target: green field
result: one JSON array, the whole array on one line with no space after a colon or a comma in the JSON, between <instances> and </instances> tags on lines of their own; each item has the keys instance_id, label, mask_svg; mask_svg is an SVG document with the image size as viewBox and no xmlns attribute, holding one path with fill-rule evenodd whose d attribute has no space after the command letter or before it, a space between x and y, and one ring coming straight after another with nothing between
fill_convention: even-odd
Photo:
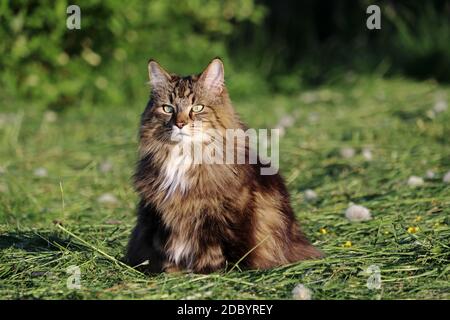
<instances>
[{"instance_id":1,"label":"green field","mask_svg":"<svg viewBox=\"0 0 450 320\"><path fill-rule=\"evenodd\" d=\"M120 263L135 217L136 196L131 181L137 154L137 131L139 116L146 102L146 96L127 105L82 105L78 108L68 108L56 114L46 113L29 101L3 100L0 114L0 299L233 299L290 299L293 287L300 282L312 290L314 299L450 299L450 184L442 182L444 174L450 170L450 110L431 113L436 101L450 99L450 87L430 82L415 82L411 80L371 78L349 75L345 80L289 96L256 96L234 101L235 107L249 125L256 128L272 128L284 117L295 116L295 123L285 131L280 143L281 172L287 182L296 214L309 238L327 254L324 260L303 262L267 271L226 271L212 275L167 274L151 277L140 274ZM371 209L373 219L365 222L349 222L343 213L351 201ZM368 289L366 285L369 275L365 270L372 265L380 267L382 284L380 289ZM81 289L67 289L67 267L77 265L81 272ZM428 169L435 173L435 178L425 178L422 186L412 187L407 184L409 176L425 176ZM304 200L305 189L314 189L320 198L312 203ZM341 156L341 148L353 148L355 155L349 158ZM365 159L361 152L371 150L372 160ZM110 201L99 201L106 194L112 194Z\"/></svg>"}]
</instances>

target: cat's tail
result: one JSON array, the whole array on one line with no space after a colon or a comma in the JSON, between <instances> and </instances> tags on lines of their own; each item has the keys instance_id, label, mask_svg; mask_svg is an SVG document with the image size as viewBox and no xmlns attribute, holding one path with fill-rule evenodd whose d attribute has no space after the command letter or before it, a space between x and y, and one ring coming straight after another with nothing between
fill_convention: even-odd
<instances>
[{"instance_id":1,"label":"cat's tail","mask_svg":"<svg viewBox=\"0 0 450 320\"><path fill-rule=\"evenodd\" d=\"M293 262L296 261L314 259L319 259L325 257L325 254L321 251L309 243L300 243L295 245L294 252Z\"/></svg>"},{"instance_id":2,"label":"cat's tail","mask_svg":"<svg viewBox=\"0 0 450 320\"><path fill-rule=\"evenodd\" d=\"M288 254L289 260L292 262L303 260L314 259L319 259L324 257L326 255L322 251L318 249L309 242L307 238L303 233L298 227L297 225L293 225L293 238L289 246L290 246Z\"/></svg>"}]
</instances>

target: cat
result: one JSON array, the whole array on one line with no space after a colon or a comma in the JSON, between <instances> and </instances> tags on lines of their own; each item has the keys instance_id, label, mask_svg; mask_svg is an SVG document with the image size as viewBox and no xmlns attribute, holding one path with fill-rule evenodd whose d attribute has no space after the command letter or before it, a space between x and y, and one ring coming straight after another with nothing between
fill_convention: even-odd
<instances>
[{"instance_id":1,"label":"cat","mask_svg":"<svg viewBox=\"0 0 450 320\"><path fill-rule=\"evenodd\" d=\"M224 81L224 67L220 58L214 58L201 74L184 77L168 73L154 60L149 61L148 68L151 90L150 99L141 117L139 136L139 158L134 178L136 190L140 198L137 223L130 237L126 255L126 263L145 272L151 273L185 271L197 273L208 273L222 270L230 266L237 266L242 269L266 269L306 259L320 258L324 255L310 243L300 229L290 204L289 194L279 173L271 175L261 175L260 170L264 165L259 160L253 164L194 164L190 156L173 151L178 142L172 137L176 136L189 141L194 140L195 122L201 121L203 128L213 128L222 133L227 129L247 129L233 109ZM247 145L244 152L252 152Z\"/></svg>"}]
</instances>

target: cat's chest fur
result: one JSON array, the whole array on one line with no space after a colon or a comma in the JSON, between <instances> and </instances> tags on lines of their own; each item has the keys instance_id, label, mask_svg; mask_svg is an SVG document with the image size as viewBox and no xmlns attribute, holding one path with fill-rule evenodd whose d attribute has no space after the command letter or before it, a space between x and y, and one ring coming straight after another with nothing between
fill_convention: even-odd
<instances>
[{"instance_id":1,"label":"cat's chest fur","mask_svg":"<svg viewBox=\"0 0 450 320\"><path fill-rule=\"evenodd\" d=\"M169 260L177 265L182 263L189 268L195 256L196 240L192 235L194 231L194 224L188 221L198 216L197 213L203 211L204 207L190 192L192 185L192 176L199 167L193 168L194 161L192 156L178 148L174 148L167 157L162 168L162 181L158 188L164 195L161 205L163 214L162 217L165 223L172 231L165 246L166 252Z\"/></svg>"},{"instance_id":2,"label":"cat's chest fur","mask_svg":"<svg viewBox=\"0 0 450 320\"><path fill-rule=\"evenodd\" d=\"M206 164L196 164L193 157L188 153L181 153L176 150L172 150L161 168L162 181L158 188L164 195L162 201L158 201L163 223L171 231L165 246L168 259L177 265L181 264L189 269L201 250L201 240L210 229L212 221L221 220L225 214L223 211L228 201L224 188L231 187L237 183L236 176L228 166L213 166Z\"/></svg>"},{"instance_id":3,"label":"cat's chest fur","mask_svg":"<svg viewBox=\"0 0 450 320\"><path fill-rule=\"evenodd\" d=\"M182 151L182 149L174 148L169 154L166 160L162 169L162 181L159 187L160 191L165 192L165 200L169 199L177 191L182 194L185 194L190 187L190 179L188 175L188 172L191 168L193 164L193 160L192 156L188 153Z\"/></svg>"}]
</instances>

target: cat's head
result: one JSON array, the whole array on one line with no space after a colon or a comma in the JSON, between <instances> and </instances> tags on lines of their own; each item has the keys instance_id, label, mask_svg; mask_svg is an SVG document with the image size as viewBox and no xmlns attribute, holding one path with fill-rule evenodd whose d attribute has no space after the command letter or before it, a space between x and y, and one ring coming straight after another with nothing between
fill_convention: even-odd
<instances>
[{"instance_id":1,"label":"cat's head","mask_svg":"<svg viewBox=\"0 0 450 320\"><path fill-rule=\"evenodd\" d=\"M214 58L200 75L181 76L167 72L155 60L150 60L148 68L151 90L151 98L142 118L141 139L153 140L162 143L172 144L183 139L188 141L200 136L199 131L204 132L211 129L223 131L233 125L234 115L224 83L224 71L223 62L218 58Z\"/></svg>"}]
</instances>

